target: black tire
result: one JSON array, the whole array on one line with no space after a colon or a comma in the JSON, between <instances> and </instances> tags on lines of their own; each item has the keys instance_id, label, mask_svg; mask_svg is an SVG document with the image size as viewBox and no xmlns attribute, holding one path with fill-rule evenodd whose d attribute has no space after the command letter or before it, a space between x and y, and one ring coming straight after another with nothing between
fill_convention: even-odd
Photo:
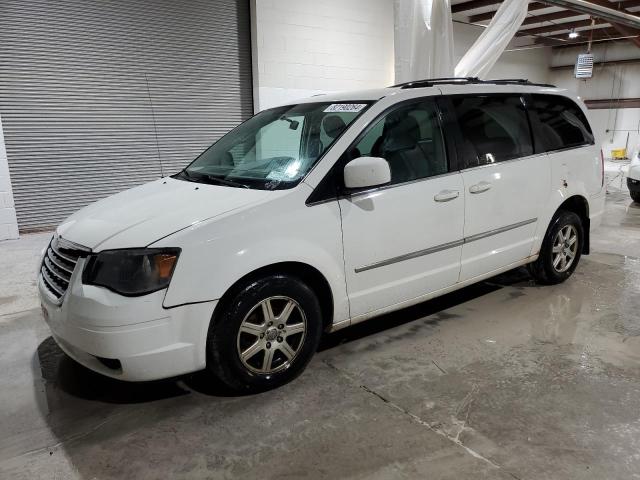
<instances>
[{"instance_id":1,"label":"black tire","mask_svg":"<svg viewBox=\"0 0 640 480\"><path fill-rule=\"evenodd\" d=\"M543 241L539 257L535 262L529 264L528 267L530 273L537 283L548 285L561 283L571 276L578 264L580 259L584 242L584 232L581 220L579 216L572 212L560 210L554 216L548 228ZM564 271L561 262L556 268L554 265L557 253L554 253L554 242L558 242L558 233L561 231L571 233L575 232L577 238L574 256L571 262L565 260L568 265Z\"/></svg>"},{"instance_id":2,"label":"black tire","mask_svg":"<svg viewBox=\"0 0 640 480\"><path fill-rule=\"evenodd\" d=\"M630 195L633 201L637 203L640 203L640 190L636 191L630 191Z\"/></svg>"},{"instance_id":3,"label":"black tire","mask_svg":"<svg viewBox=\"0 0 640 480\"><path fill-rule=\"evenodd\" d=\"M305 368L315 353L322 335L322 316L318 298L308 286L298 278L282 274L276 274L253 280L236 289L220 307L210 325L207 343L207 369L233 390L250 393L262 391L280 386L296 378ZM264 305L272 311L271 321L276 322L278 314L282 317L285 308L291 308L291 313L280 330L279 322L269 327ZM241 358L241 352L249 352L256 344L260 350L252 356ZM304 330L302 334L290 333L302 324ZM271 371L259 371L264 366L269 363ZM264 322L264 327L255 322ZM244 333L239 333L241 325ZM294 349L295 354L289 358Z\"/></svg>"}]
</instances>

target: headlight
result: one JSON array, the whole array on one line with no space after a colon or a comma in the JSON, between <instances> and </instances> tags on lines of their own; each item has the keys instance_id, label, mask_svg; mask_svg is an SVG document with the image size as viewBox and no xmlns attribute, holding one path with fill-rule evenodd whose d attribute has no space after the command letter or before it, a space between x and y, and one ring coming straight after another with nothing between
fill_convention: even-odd
<instances>
[{"instance_id":1,"label":"headlight","mask_svg":"<svg viewBox=\"0 0 640 480\"><path fill-rule=\"evenodd\" d=\"M146 249L113 250L104 251L89 256L83 272L82 280L84 284L102 286L125 296L138 296L154 292L168 287L180 252L178 248L164 249Z\"/></svg>"}]
</instances>

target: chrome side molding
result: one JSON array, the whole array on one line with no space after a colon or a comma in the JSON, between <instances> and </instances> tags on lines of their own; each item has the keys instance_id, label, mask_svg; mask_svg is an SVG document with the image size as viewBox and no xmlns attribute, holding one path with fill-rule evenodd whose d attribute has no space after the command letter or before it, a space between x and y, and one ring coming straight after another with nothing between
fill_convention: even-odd
<instances>
[{"instance_id":1,"label":"chrome side molding","mask_svg":"<svg viewBox=\"0 0 640 480\"><path fill-rule=\"evenodd\" d=\"M537 222L537 217L519 222L468 237L455 241L442 244L432 247L387 259L360 267L354 269L355 273L360 273L369 270L389 265L411 259L431 254L468 243L482 239Z\"/></svg>"},{"instance_id":2,"label":"chrome side molding","mask_svg":"<svg viewBox=\"0 0 640 480\"><path fill-rule=\"evenodd\" d=\"M473 235L464 239L464 243L468 243L501 233L537 222L537 218L531 219L509 225L492 230L479 234Z\"/></svg>"},{"instance_id":3,"label":"chrome side molding","mask_svg":"<svg viewBox=\"0 0 640 480\"><path fill-rule=\"evenodd\" d=\"M361 267L356 268L354 272L358 273L380 267L423 256L427 255L451 248L463 245L465 243L463 238L454 242L450 242L414 252L395 257Z\"/></svg>"}]
</instances>

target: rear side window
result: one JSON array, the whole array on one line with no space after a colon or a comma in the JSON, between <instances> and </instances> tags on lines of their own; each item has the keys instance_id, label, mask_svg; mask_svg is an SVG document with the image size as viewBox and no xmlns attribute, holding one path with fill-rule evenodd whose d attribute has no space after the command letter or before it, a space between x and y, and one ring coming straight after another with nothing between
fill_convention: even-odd
<instances>
[{"instance_id":1,"label":"rear side window","mask_svg":"<svg viewBox=\"0 0 640 480\"><path fill-rule=\"evenodd\" d=\"M469 166L483 165L501 161L509 160L533 154L532 138L528 118L523 104L519 96L506 95L494 96L456 96L452 97L452 101L464 143L463 150Z\"/></svg>"},{"instance_id":2,"label":"rear side window","mask_svg":"<svg viewBox=\"0 0 640 480\"><path fill-rule=\"evenodd\" d=\"M594 138L589 124L582 110L570 98L554 95L533 94L528 108L538 116L540 126L536 129L542 151L552 151L567 148L594 144Z\"/></svg>"}]
</instances>

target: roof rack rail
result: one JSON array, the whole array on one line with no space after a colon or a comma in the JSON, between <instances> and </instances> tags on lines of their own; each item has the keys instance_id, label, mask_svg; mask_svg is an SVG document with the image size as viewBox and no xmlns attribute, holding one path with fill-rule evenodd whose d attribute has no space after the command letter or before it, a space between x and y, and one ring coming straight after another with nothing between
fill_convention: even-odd
<instances>
[{"instance_id":1,"label":"roof rack rail","mask_svg":"<svg viewBox=\"0 0 640 480\"><path fill-rule=\"evenodd\" d=\"M510 84L534 86L549 87L555 87L555 85L531 82L527 79L500 79L482 80L477 77L444 77L431 79L417 80L394 85L389 88L399 88L403 89L416 88L422 88L429 87L441 84L487 84L506 85Z\"/></svg>"}]
</instances>

